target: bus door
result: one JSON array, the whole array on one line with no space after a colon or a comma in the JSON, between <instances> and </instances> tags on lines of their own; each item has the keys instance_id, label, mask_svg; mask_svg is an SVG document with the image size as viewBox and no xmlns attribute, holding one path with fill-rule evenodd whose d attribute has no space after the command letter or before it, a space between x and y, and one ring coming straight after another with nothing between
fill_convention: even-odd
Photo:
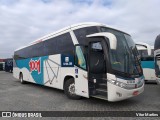
<instances>
[{"instance_id":1,"label":"bus door","mask_svg":"<svg viewBox=\"0 0 160 120\"><path fill-rule=\"evenodd\" d=\"M106 59L105 52L104 48L107 48L105 47L105 43L102 39L102 41L92 41L89 43L88 52L89 53L88 58L88 66L89 72L88 70L89 82L89 86L90 96L91 96L103 99L107 99L107 84L106 67Z\"/></svg>"},{"instance_id":2,"label":"bus door","mask_svg":"<svg viewBox=\"0 0 160 120\"><path fill-rule=\"evenodd\" d=\"M87 64L87 48L84 46L80 45L76 45L75 48L75 92L76 94L81 96L86 97L88 98L89 96L88 79Z\"/></svg>"}]
</instances>

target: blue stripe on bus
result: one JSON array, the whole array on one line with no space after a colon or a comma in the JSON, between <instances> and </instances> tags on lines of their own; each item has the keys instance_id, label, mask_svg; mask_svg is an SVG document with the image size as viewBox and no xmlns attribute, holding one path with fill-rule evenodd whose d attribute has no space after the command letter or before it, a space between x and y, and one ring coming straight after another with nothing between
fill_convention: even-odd
<instances>
[{"instance_id":1,"label":"blue stripe on bus","mask_svg":"<svg viewBox=\"0 0 160 120\"><path fill-rule=\"evenodd\" d=\"M44 56L42 57L38 57L25 59L19 60L16 61L17 67L21 69L24 68L28 69L28 71L30 71L33 78L36 83L39 84L43 85L44 84L44 80L43 67L44 69L43 65L44 61L48 59L48 56ZM32 59L32 61L36 61L40 60L40 72L39 72L36 70L31 71L29 64Z\"/></svg>"},{"instance_id":2,"label":"blue stripe on bus","mask_svg":"<svg viewBox=\"0 0 160 120\"><path fill-rule=\"evenodd\" d=\"M154 65L154 61L141 61L142 68L149 68L154 69L155 68Z\"/></svg>"}]
</instances>

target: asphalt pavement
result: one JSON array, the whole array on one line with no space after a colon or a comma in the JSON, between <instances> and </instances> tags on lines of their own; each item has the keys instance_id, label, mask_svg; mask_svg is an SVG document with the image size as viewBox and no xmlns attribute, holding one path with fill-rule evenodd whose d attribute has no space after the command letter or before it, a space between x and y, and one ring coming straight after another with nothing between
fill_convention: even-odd
<instances>
[{"instance_id":1,"label":"asphalt pavement","mask_svg":"<svg viewBox=\"0 0 160 120\"><path fill-rule=\"evenodd\" d=\"M0 111L160 111L160 85L154 84L156 83L151 83L145 84L145 89L143 93L135 97L125 100L117 102L109 102L107 101L94 98L83 98L79 100L72 100L66 97L66 96L62 90L55 89L30 83L25 84L21 84L19 80L14 78L11 73L3 72L5 71L0 71ZM159 118L149 118L145 117L147 118L139 118L144 120L148 119L148 120L152 119L154 120ZM115 118L116 119L121 120L128 120L128 118ZM100 118L96 117L98 118L85 118L88 119L106 119L104 118ZM130 119L139 119L137 118L129 118ZM72 118L64 118L67 119L74 119ZM112 120L112 117L108 118ZM60 119L65 119L63 118L57 118ZM78 119L82 119L80 118L75 118Z\"/></svg>"}]
</instances>

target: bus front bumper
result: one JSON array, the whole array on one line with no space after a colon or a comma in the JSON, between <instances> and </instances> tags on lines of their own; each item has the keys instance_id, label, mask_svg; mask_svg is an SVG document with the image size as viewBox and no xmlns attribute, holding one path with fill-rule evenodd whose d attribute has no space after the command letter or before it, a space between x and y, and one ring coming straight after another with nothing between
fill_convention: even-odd
<instances>
[{"instance_id":1,"label":"bus front bumper","mask_svg":"<svg viewBox=\"0 0 160 120\"><path fill-rule=\"evenodd\" d=\"M123 100L136 96L140 94L144 91L144 83L141 87L134 89L132 89L130 90L119 87L108 82L108 101L114 102Z\"/></svg>"},{"instance_id":2,"label":"bus front bumper","mask_svg":"<svg viewBox=\"0 0 160 120\"><path fill-rule=\"evenodd\" d=\"M158 83L160 86L160 78L156 78L157 85Z\"/></svg>"}]
</instances>

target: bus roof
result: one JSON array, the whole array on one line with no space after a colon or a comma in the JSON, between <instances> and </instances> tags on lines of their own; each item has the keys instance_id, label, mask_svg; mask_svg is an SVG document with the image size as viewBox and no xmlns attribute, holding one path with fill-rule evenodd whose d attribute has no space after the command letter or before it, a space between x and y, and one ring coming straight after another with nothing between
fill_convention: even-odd
<instances>
[{"instance_id":1,"label":"bus roof","mask_svg":"<svg viewBox=\"0 0 160 120\"><path fill-rule=\"evenodd\" d=\"M59 30L55 32L53 32L36 40L32 42L25 46L23 46L15 50L16 51L17 51L26 47L28 47L38 43L49 39L50 38L63 34L70 31L71 30L75 30L81 28L95 26L107 27L113 29L117 30L121 32L125 33L129 35L129 34L125 32L115 28L111 27L111 26L100 23L92 22L85 22L83 23L75 24L64 28Z\"/></svg>"}]
</instances>

